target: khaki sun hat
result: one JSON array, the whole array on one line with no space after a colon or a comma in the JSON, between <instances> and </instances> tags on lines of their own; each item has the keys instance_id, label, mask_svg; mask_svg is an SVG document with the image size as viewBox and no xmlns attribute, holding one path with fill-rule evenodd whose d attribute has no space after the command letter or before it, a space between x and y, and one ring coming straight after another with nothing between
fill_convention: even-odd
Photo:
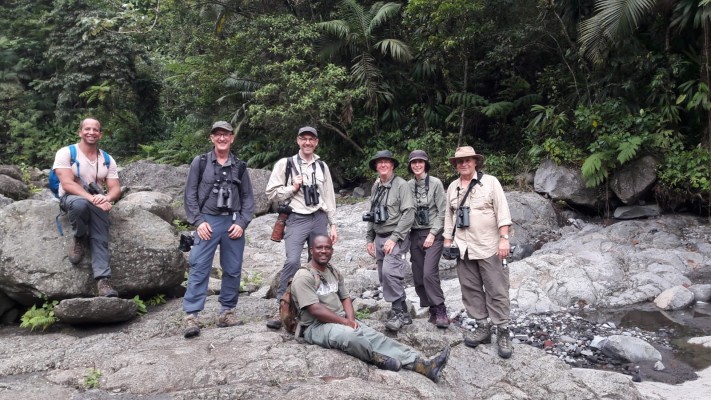
<instances>
[{"instance_id":1,"label":"khaki sun hat","mask_svg":"<svg viewBox=\"0 0 711 400\"><path fill-rule=\"evenodd\" d=\"M485 158L481 155L476 153L472 146L463 146L457 148L454 156L449 158L451 164L456 167L456 160L466 158L472 157L476 159L477 163L477 170L483 166Z\"/></svg>"}]
</instances>

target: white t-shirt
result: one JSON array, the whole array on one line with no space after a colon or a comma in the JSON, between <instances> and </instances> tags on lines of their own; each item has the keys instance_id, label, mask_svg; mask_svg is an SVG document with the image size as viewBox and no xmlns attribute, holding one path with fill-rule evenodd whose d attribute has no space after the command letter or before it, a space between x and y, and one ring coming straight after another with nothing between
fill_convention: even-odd
<instances>
[{"instance_id":1,"label":"white t-shirt","mask_svg":"<svg viewBox=\"0 0 711 400\"><path fill-rule=\"evenodd\" d=\"M78 145L75 145L76 151L76 162L71 166L71 154L68 146L63 147L57 151L52 169L54 170L61 169L71 169L75 177L75 181L81 182L77 177L80 172L83 183L97 182L100 186L107 178L112 179L118 179L117 165L113 157L109 156L110 160L109 168L107 169L104 163L104 155L102 150L97 156L97 159L89 160L86 156L80 149ZM58 193L61 198L65 193L60 183Z\"/></svg>"}]
</instances>

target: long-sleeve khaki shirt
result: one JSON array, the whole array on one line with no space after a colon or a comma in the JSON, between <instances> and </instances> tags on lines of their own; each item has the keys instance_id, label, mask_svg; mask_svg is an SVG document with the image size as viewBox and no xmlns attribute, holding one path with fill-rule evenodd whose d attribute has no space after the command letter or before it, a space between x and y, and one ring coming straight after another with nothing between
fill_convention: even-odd
<instances>
[{"instance_id":1,"label":"long-sleeve khaki shirt","mask_svg":"<svg viewBox=\"0 0 711 400\"><path fill-rule=\"evenodd\" d=\"M457 228L455 233L454 240L462 256L467 253L467 259L474 260L483 259L493 256L498 251L499 235L499 228L503 226L510 226L512 222L509 207L502 186L496 177L484 174L481 179L480 183L475 184L463 205L471 207L469 216L470 222L468 228ZM450 184L447 191L446 209L443 235L445 239L452 239L452 230L456 223L457 209L467 189L467 187L458 188L461 180L457 179Z\"/></svg>"},{"instance_id":2,"label":"long-sleeve khaki shirt","mask_svg":"<svg viewBox=\"0 0 711 400\"><path fill-rule=\"evenodd\" d=\"M286 170L287 158L282 158L275 164L266 188L266 194L270 201L286 202L290 200L289 204L295 213L302 214L312 214L320 209L327 213L329 225L335 225L335 218L336 204L334 188L330 171L327 164L323 163L323 171L316 161L320 158L315 153L309 163L302 159L299 164L300 156L296 155L291 157L293 164L291 171L291 177L287 183L285 174ZM320 198L318 204L307 206L305 201L303 187L315 183L311 180L315 171L315 182ZM303 175L303 183L300 189L294 194L293 177L299 174Z\"/></svg>"},{"instance_id":3,"label":"long-sleeve khaki shirt","mask_svg":"<svg viewBox=\"0 0 711 400\"><path fill-rule=\"evenodd\" d=\"M402 240L408 235L414 220L414 215L415 209L414 200L408 184L405 180L397 176L393 175L390 181L382 183L377 179L372 188L370 201L372 210L379 186L383 186L385 190L380 200L386 205L388 213L388 218L383 224L368 223L367 234L367 242L370 243L374 242L376 234L382 234L391 233L389 238L395 242Z\"/></svg>"},{"instance_id":4,"label":"long-sleeve khaki shirt","mask_svg":"<svg viewBox=\"0 0 711 400\"><path fill-rule=\"evenodd\" d=\"M446 195L441 180L435 177L426 174L421 180L411 179L408 183L414 198L416 207L424 206L428 208L429 224L423 225L419 224L417 218L414 219L412 229L429 229L431 234L435 236L443 232L446 203ZM427 177L429 177L429 189L426 191L425 182Z\"/></svg>"}]
</instances>

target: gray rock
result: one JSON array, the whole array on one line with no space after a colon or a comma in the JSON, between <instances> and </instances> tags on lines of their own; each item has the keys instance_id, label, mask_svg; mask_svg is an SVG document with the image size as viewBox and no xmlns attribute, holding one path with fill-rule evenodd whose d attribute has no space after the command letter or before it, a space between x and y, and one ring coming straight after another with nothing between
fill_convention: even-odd
<instances>
[{"instance_id":1,"label":"gray rock","mask_svg":"<svg viewBox=\"0 0 711 400\"><path fill-rule=\"evenodd\" d=\"M365 191L364 189L360 187L355 187L352 194L355 197L365 197L366 195Z\"/></svg>"},{"instance_id":2,"label":"gray rock","mask_svg":"<svg viewBox=\"0 0 711 400\"><path fill-rule=\"evenodd\" d=\"M12 203L14 200L4 196L5 195L0 194L0 208L2 208Z\"/></svg>"},{"instance_id":3,"label":"gray rock","mask_svg":"<svg viewBox=\"0 0 711 400\"><path fill-rule=\"evenodd\" d=\"M613 335L608 337L601 349L603 353L610 357L616 358L628 362L655 361L662 361L662 356L655 348L645 341L639 338L620 335Z\"/></svg>"},{"instance_id":4,"label":"gray rock","mask_svg":"<svg viewBox=\"0 0 711 400\"><path fill-rule=\"evenodd\" d=\"M695 296L694 293L683 286L676 286L663 291L654 301L656 306L664 310L678 310L686 308L693 304Z\"/></svg>"},{"instance_id":5,"label":"gray rock","mask_svg":"<svg viewBox=\"0 0 711 400\"><path fill-rule=\"evenodd\" d=\"M14 165L0 165L0 175L5 175L16 180L21 181L22 181L22 172L20 168L18 166Z\"/></svg>"},{"instance_id":6,"label":"gray rock","mask_svg":"<svg viewBox=\"0 0 711 400\"><path fill-rule=\"evenodd\" d=\"M661 210L659 206L655 204L649 205L642 205L626 206L622 206L615 208L614 213L614 218L619 219L632 219L654 217L661 215Z\"/></svg>"},{"instance_id":7,"label":"gray rock","mask_svg":"<svg viewBox=\"0 0 711 400\"><path fill-rule=\"evenodd\" d=\"M1 316L8 311L16 307L16 302L14 301L1 291L0 292L0 316Z\"/></svg>"},{"instance_id":8,"label":"gray rock","mask_svg":"<svg viewBox=\"0 0 711 400\"><path fill-rule=\"evenodd\" d=\"M665 366L664 365L661 361L657 361L654 365L654 370L659 371L663 371L665 370Z\"/></svg>"},{"instance_id":9,"label":"gray rock","mask_svg":"<svg viewBox=\"0 0 711 400\"><path fill-rule=\"evenodd\" d=\"M27 185L20 180L11 177L6 175L0 175L0 194L1 194L16 201L26 199L30 197L31 193Z\"/></svg>"},{"instance_id":10,"label":"gray rock","mask_svg":"<svg viewBox=\"0 0 711 400\"><path fill-rule=\"evenodd\" d=\"M559 227L558 220L555 210L550 202L541 196L535 193L515 192L510 192L505 194L508 201L513 223L513 228L510 232L511 238L511 244L517 246L516 250L513 254L512 259L517 260L524 258L532 253L534 249L538 249L546 242L552 238L558 238L554 233Z\"/></svg>"},{"instance_id":11,"label":"gray rock","mask_svg":"<svg viewBox=\"0 0 711 400\"><path fill-rule=\"evenodd\" d=\"M587 188L581 173L579 169L575 169L564 166L559 166L550 160L546 160L538 167L534 180L534 191L545 194L555 201L564 201L571 204L583 206L594 209L598 207L600 203L600 197L597 189Z\"/></svg>"},{"instance_id":12,"label":"gray rock","mask_svg":"<svg viewBox=\"0 0 711 400\"><path fill-rule=\"evenodd\" d=\"M648 155L632 162L613 175L610 179L610 188L621 201L627 205L633 204L648 194L656 181L656 175L659 162L653 157Z\"/></svg>"},{"instance_id":13,"label":"gray rock","mask_svg":"<svg viewBox=\"0 0 711 400\"><path fill-rule=\"evenodd\" d=\"M56 317L63 323L74 325L113 323L128 321L137 315L137 307L135 301L116 298L97 297L93 298L82 298L66 299L57 304L54 309Z\"/></svg>"},{"instance_id":14,"label":"gray rock","mask_svg":"<svg viewBox=\"0 0 711 400\"><path fill-rule=\"evenodd\" d=\"M91 272L90 258L87 254L76 267L68 262L66 252L72 241L71 227L66 217L59 218L66 235L60 236L54 223L58 212L55 202L26 200L14 203L0 210L0 289L15 301L25 305L33 304L43 295L53 299L94 296L96 285ZM145 210L121 210L120 201L110 214L111 224L109 249L112 271L112 284L122 297L131 297L137 294L148 296L172 291L183 281L187 263L177 247L176 231L166 222ZM42 245L28 245L34 243Z\"/></svg>"},{"instance_id":15,"label":"gray rock","mask_svg":"<svg viewBox=\"0 0 711 400\"><path fill-rule=\"evenodd\" d=\"M140 192L130 193L123 198L117 203L116 208L130 212L135 209L140 209L145 210L159 217L170 224L172 224L175 216L171 207L171 198L169 195L157 192L147 191L142 191Z\"/></svg>"},{"instance_id":16,"label":"gray rock","mask_svg":"<svg viewBox=\"0 0 711 400\"><path fill-rule=\"evenodd\" d=\"M694 294L694 300L697 302L701 301L702 302L707 302L711 301L711 284L697 284L689 286L689 290Z\"/></svg>"}]
</instances>

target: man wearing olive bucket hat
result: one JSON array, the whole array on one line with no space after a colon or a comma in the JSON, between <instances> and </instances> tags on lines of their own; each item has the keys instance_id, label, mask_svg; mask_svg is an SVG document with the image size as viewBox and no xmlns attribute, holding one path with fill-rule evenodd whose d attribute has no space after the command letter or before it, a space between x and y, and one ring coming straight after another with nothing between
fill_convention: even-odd
<instances>
[{"instance_id":1,"label":"man wearing olive bucket hat","mask_svg":"<svg viewBox=\"0 0 711 400\"><path fill-rule=\"evenodd\" d=\"M380 282L383 288L383 298L392 304L391 316L384 326L389 330L397 332L403 325L411 324L412 320L407 311L407 307L403 281L406 269L410 267L405 259L410 246L409 233L414 220L415 210L413 197L407 182L402 178L395 175L394 171L399 164L390 151L384 150L376 153L369 163L370 168L378 174L378 178L373 186L370 199L370 211L363 215L363 220L368 222L367 233L367 251L376 261Z\"/></svg>"},{"instance_id":2,"label":"man wearing olive bucket hat","mask_svg":"<svg viewBox=\"0 0 711 400\"><path fill-rule=\"evenodd\" d=\"M456 268L461 288L463 302L468 315L476 320L477 326L474 332L464 330L464 343L471 348L491 341L491 330L495 327L497 335L498 355L503 358L509 358L513 351L508 325L510 321L509 278L509 271L503 261L510 253L509 230L512 221L506 197L499 181L494 176L483 174L480 170L484 162L484 157L476 153L471 146L464 146L456 149L454 157L449 159L459 174L459 178L450 184L447 191L444 230L444 248L456 246L459 252L456 264Z\"/></svg>"}]
</instances>

